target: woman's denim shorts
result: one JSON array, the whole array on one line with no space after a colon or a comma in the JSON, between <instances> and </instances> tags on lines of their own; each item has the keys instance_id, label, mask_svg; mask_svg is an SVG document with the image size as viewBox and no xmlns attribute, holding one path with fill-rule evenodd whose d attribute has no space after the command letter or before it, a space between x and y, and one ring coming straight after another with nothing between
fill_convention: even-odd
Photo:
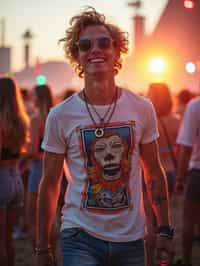
<instances>
[{"instance_id":1,"label":"woman's denim shorts","mask_svg":"<svg viewBox=\"0 0 200 266\"><path fill-rule=\"evenodd\" d=\"M14 207L12 208L22 207L24 202L24 188L22 180L18 169L17 166L0 166L0 208L7 208Z\"/></svg>"}]
</instances>

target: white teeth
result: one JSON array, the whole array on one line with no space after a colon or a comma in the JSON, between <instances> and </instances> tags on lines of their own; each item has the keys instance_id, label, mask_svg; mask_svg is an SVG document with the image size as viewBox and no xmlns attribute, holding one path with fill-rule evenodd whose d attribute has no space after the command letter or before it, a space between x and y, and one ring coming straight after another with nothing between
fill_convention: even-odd
<instances>
[{"instance_id":1,"label":"white teeth","mask_svg":"<svg viewBox=\"0 0 200 266\"><path fill-rule=\"evenodd\" d=\"M104 60L99 58L100 59L91 59L90 62L95 63L104 62Z\"/></svg>"}]
</instances>

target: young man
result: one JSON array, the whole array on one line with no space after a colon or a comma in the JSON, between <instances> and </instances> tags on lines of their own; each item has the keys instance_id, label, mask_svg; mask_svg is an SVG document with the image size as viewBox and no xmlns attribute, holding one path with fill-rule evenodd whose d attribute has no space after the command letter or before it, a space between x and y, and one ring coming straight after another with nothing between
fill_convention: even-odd
<instances>
[{"instance_id":1,"label":"young man","mask_svg":"<svg viewBox=\"0 0 200 266\"><path fill-rule=\"evenodd\" d=\"M177 140L177 142L180 146L179 150L178 171L177 177L176 188L177 192L182 192L184 184L185 182L185 188L183 208L183 233L182 238L183 266L191 266L192 250L192 244L194 233L194 226L196 223L200 227L200 164L200 101L199 96L197 99L191 100L186 109L181 126Z\"/></svg>"},{"instance_id":2,"label":"young man","mask_svg":"<svg viewBox=\"0 0 200 266\"><path fill-rule=\"evenodd\" d=\"M165 175L161 166L156 141L158 137L155 114L151 103L145 99L117 86L115 82L115 76L121 67L121 56L128 51L128 43L127 36L117 26L107 23L104 16L98 13L92 8L88 8L78 15L72 18L70 28L66 30L66 35L63 40L66 56L75 68L84 79L84 88L51 110L47 120L45 135L42 146L45 151L43 176L40 188L38 212L38 234L36 252L37 266L52 265L51 248L48 244L59 193L64 159L66 160L69 169L68 186L65 195L65 203L62 210L61 241L63 260L63 266L104 266L144 266L144 247L143 243L145 220L142 197L140 158L142 160L147 174L146 182L159 227L158 250L164 249L170 254L172 233L169 220L168 203Z\"/></svg>"}]
</instances>

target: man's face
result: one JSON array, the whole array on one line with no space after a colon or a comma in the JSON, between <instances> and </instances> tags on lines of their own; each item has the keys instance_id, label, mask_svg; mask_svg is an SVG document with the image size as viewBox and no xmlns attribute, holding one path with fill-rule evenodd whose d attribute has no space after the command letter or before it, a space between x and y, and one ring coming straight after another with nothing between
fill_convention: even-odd
<instances>
[{"instance_id":1,"label":"man's face","mask_svg":"<svg viewBox=\"0 0 200 266\"><path fill-rule=\"evenodd\" d=\"M124 148L122 140L119 136L115 135L114 135L107 138L101 138L95 143L94 150L94 156L96 160L101 166L104 179L109 180L114 180L119 178L120 176L120 169L121 171L120 163L121 161Z\"/></svg>"},{"instance_id":2,"label":"man's face","mask_svg":"<svg viewBox=\"0 0 200 266\"><path fill-rule=\"evenodd\" d=\"M100 25L95 25L93 26L89 26L84 29L80 34L78 44L79 48L78 53L78 60L84 71L84 75L87 76L98 74L98 75L110 73L114 74L113 70L114 64L117 58L117 53L115 48L110 34L104 26ZM90 45L89 49L86 48L82 50L80 45L85 43L86 47L89 41Z\"/></svg>"}]
</instances>

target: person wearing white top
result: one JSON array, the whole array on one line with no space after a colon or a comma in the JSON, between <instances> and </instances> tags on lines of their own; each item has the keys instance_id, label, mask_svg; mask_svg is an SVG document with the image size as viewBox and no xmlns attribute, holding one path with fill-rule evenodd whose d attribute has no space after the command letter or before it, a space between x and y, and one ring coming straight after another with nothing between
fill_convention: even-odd
<instances>
[{"instance_id":1,"label":"person wearing white top","mask_svg":"<svg viewBox=\"0 0 200 266\"><path fill-rule=\"evenodd\" d=\"M49 241L52 224L56 210L64 159L69 169L68 184L62 210L61 243L63 265L78 266L108 266L112 265L119 266L144 266L144 246L143 242L145 223L142 194L141 169L140 161L142 160L147 173L145 181L149 192L159 228L157 247L159 251L164 249L170 257L171 253L171 239L173 235L173 231L170 225L168 203L168 194L165 179L165 173L160 163L157 143L158 133L155 112L150 101L118 86L115 81L115 76L121 67L121 56L128 51L128 40L126 35L116 26L107 22L104 15L100 14L93 7L88 7L81 13L73 17L63 39L65 54L77 71L84 79L84 87L80 92L73 95L51 110L48 117L42 146L44 150L43 175L40 187L38 207L36 262L37 266L53 265L51 249Z\"/></svg>"},{"instance_id":2,"label":"person wearing white top","mask_svg":"<svg viewBox=\"0 0 200 266\"><path fill-rule=\"evenodd\" d=\"M192 254L192 244L194 233L194 226L196 223L200 227L200 163L200 101L200 97L199 97L190 101L186 109L178 136L176 141L179 146L178 153L178 165L176 185L176 192L180 194L183 192L183 188L185 187L184 199L183 206L183 224L182 241L183 263L188 266L191 262Z\"/></svg>"}]
</instances>

